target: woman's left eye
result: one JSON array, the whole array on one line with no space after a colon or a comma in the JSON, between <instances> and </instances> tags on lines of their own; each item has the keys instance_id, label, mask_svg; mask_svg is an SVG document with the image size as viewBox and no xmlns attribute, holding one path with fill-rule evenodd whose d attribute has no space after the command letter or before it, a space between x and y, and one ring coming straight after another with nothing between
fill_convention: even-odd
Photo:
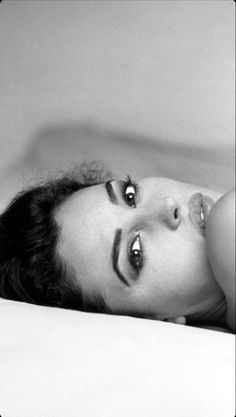
<instances>
[{"instance_id":1,"label":"woman's left eye","mask_svg":"<svg viewBox=\"0 0 236 417\"><path fill-rule=\"evenodd\" d=\"M138 234L131 243L130 247L129 248L129 261L132 266L136 271L137 272L139 272L143 265L143 250L141 246L140 237L140 235Z\"/></svg>"},{"instance_id":2,"label":"woman's left eye","mask_svg":"<svg viewBox=\"0 0 236 417\"><path fill-rule=\"evenodd\" d=\"M124 182L123 195L125 201L128 205L129 206L135 208L136 206L136 200L138 188L136 183L132 181L130 177L128 176Z\"/></svg>"}]
</instances>

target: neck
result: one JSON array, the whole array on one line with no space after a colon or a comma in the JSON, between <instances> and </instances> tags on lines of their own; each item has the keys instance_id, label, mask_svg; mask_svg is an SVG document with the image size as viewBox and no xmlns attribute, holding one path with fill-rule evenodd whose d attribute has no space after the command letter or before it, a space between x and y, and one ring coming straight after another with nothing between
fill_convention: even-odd
<instances>
[{"instance_id":1,"label":"neck","mask_svg":"<svg viewBox=\"0 0 236 417\"><path fill-rule=\"evenodd\" d=\"M222 326L226 325L225 317L226 315L227 307L225 297L222 301L210 310L204 312L194 313L187 316L187 321L189 324L194 323L200 323L205 324Z\"/></svg>"}]
</instances>

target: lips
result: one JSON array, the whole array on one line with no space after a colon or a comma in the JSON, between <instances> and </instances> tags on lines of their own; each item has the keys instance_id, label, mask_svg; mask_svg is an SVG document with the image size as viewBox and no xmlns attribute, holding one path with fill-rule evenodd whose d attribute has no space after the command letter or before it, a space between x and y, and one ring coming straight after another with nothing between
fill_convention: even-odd
<instances>
[{"instance_id":1,"label":"lips","mask_svg":"<svg viewBox=\"0 0 236 417\"><path fill-rule=\"evenodd\" d=\"M202 236L205 236L205 226L207 218L210 212L213 205L214 205L214 201L208 196L204 195L200 193L196 193L190 198L189 205L189 215L192 222Z\"/></svg>"}]
</instances>

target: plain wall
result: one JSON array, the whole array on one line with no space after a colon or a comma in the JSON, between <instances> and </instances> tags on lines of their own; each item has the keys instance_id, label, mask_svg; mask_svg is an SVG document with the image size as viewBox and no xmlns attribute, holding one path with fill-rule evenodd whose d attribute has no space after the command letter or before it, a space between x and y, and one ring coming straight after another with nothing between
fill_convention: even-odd
<instances>
[{"instance_id":1,"label":"plain wall","mask_svg":"<svg viewBox=\"0 0 236 417\"><path fill-rule=\"evenodd\" d=\"M127 130L149 138L179 144L192 143L231 156L234 151L234 2L228 1L34 1L18 1L3 1L0 6L0 58L1 66L0 89L0 172L22 154L40 127L48 123L54 124L73 121L90 121L104 125L109 128Z\"/></svg>"}]
</instances>

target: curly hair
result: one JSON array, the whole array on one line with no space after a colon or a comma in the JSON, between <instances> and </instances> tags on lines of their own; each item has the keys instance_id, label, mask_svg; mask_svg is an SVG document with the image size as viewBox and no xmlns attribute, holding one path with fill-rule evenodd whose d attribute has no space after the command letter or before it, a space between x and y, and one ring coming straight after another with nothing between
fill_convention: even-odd
<instances>
[{"instance_id":1,"label":"curly hair","mask_svg":"<svg viewBox=\"0 0 236 417\"><path fill-rule=\"evenodd\" d=\"M56 249L59 233L59 228L54 218L54 214L59 205L76 192L84 188L104 182L111 177L111 172L106 172L98 163L94 162L89 164L85 163L78 169L56 179L52 179L31 187L19 193L0 216L0 297L41 305L73 309L94 312L106 312L107 308L100 294L91 299L78 288L73 286L73 271L59 256Z\"/></svg>"}]
</instances>

